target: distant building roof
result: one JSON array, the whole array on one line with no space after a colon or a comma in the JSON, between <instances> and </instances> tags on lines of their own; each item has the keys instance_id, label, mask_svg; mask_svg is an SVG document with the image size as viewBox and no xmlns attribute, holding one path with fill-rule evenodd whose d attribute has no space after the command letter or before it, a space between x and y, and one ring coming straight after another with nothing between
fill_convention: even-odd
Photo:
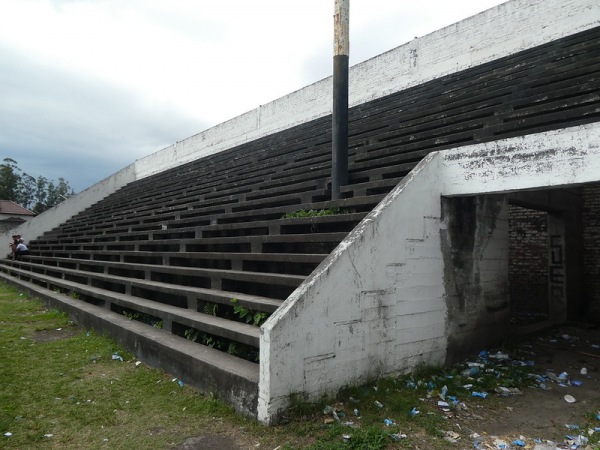
<instances>
[{"instance_id":1,"label":"distant building roof","mask_svg":"<svg viewBox=\"0 0 600 450\"><path fill-rule=\"evenodd\" d=\"M0 214L21 215L32 216L36 215L30 211L11 201L5 200L0 200Z\"/></svg>"}]
</instances>

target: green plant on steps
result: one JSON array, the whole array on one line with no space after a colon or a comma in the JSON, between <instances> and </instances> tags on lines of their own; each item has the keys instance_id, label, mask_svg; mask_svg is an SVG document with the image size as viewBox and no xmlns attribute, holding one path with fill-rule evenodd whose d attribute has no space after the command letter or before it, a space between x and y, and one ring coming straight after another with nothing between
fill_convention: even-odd
<instances>
[{"instance_id":1,"label":"green plant on steps","mask_svg":"<svg viewBox=\"0 0 600 450\"><path fill-rule=\"evenodd\" d=\"M203 313L214 316L217 316L218 310L219 305L217 303L213 303L207 302L203 307L202 309Z\"/></svg>"},{"instance_id":2,"label":"green plant on steps","mask_svg":"<svg viewBox=\"0 0 600 450\"><path fill-rule=\"evenodd\" d=\"M265 312L256 312L249 308L247 308L242 305L240 305L238 299L232 297L231 302L233 304L234 314L247 323L256 326L261 326L266 320L269 316L269 314Z\"/></svg>"},{"instance_id":3,"label":"green plant on steps","mask_svg":"<svg viewBox=\"0 0 600 450\"><path fill-rule=\"evenodd\" d=\"M140 318L140 314L136 312L134 313L123 311L123 314L127 319L132 320L137 320Z\"/></svg>"},{"instance_id":4,"label":"green plant on steps","mask_svg":"<svg viewBox=\"0 0 600 450\"><path fill-rule=\"evenodd\" d=\"M317 217L334 215L343 214L346 212L339 208L328 208L330 209L312 210L305 210L303 209L284 214L282 218L286 219L291 218L296 218Z\"/></svg>"},{"instance_id":5,"label":"green plant on steps","mask_svg":"<svg viewBox=\"0 0 600 450\"><path fill-rule=\"evenodd\" d=\"M185 338L193 342L197 342L198 340L199 334L198 330L190 329L186 329L184 333Z\"/></svg>"}]
</instances>

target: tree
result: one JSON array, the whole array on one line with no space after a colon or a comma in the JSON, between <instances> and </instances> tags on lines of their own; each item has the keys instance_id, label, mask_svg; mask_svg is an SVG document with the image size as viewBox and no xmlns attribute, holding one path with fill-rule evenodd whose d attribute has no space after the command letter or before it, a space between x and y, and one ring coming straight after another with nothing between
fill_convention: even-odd
<instances>
[{"instance_id":1,"label":"tree","mask_svg":"<svg viewBox=\"0 0 600 450\"><path fill-rule=\"evenodd\" d=\"M0 165L0 199L13 201L37 214L41 213L50 208L58 204L75 193L64 178L59 178L58 183L49 180L45 177L40 175L36 178L22 171L18 166L16 161L10 158L4 158L4 163Z\"/></svg>"},{"instance_id":2,"label":"tree","mask_svg":"<svg viewBox=\"0 0 600 450\"><path fill-rule=\"evenodd\" d=\"M22 176L21 176L18 190L17 203L24 205L30 205L34 202L35 196L35 191L36 181L34 177L24 172Z\"/></svg>"},{"instance_id":3,"label":"tree","mask_svg":"<svg viewBox=\"0 0 600 450\"><path fill-rule=\"evenodd\" d=\"M0 199L4 199L14 201L18 198L19 185L20 179L18 172L17 162L10 158L4 158L4 164L0 165Z\"/></svg>"}]
</instances>

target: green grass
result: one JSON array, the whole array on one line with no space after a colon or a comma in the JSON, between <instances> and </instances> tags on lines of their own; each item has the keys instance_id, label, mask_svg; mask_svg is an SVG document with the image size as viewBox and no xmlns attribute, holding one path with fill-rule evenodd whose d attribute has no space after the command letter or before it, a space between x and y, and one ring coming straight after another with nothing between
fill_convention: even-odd
<instances>
[{"instance_id":1,"label":"green grass","mask_svg":"<svg viewBox=\"0 0 600 450\"><path fill-rule=\"evenodd\" d=\"M485 372L471 378L461 375L464 366L444 370L423 367L406 376L388 378L343 390L334 397L311 403L304 402L301 396L291 396L292 404L281 425L268 427L235 414L232 408L207 395L203 395L186 386L180 387L170 375L142 364L112 341L92 331L78 328L61 312L46 308L44 304L0 283L0 448L31 449L94 449L99 448L132 449L174 449L187 438L204 434L223 434L235 440L241 448L331 450L335 449L368 450L427 448L444 449L457 448L444 439L444 431L454 429L436 404L443 387L471 407L501 401L497 397L486 400L470 397L469 390L493 392L499 385L522 388L531 384L528 367L490 361ZM600 423L595 409L586 416L584 426L592 429ZM598 433L589 439L598 449ZM463 388L468 383L474 384L471 389ZM113 359L114 354L121 356L123 360ZM420 414L410 414L415 408Z\"/></svg>"},{"instance_id":2,"label":"green grass","mask_svg":"<svg viewBox=\"0 0 600 450\"><path fill-rule=\"evenodd\" d=\"M0 431L3 435L8 432L13 433L11 437L1 436L0 447L15 448L97 448L105 445L111 448L168 448L181 441L181 436L200 434L205 427L217 432L222 426L215 427L212 418L218 416L230 420L233 428L247 421L234 415L230 407L185 387L181 387L161 371L135 364L135 359L106 338L74 326L64 314L51 310L12 289L0 285L0 350L2 357L0 368ZM37 339L41 333L69 336L63 339ZM114 352L123 357L124 361L112 359Z\"/></svg>"}]
</instances>

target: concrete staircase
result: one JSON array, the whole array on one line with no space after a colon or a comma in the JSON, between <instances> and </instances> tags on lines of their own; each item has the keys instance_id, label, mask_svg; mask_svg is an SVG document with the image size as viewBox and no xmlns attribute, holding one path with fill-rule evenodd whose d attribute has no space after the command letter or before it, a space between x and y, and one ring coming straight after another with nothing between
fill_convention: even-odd
<instances>
[{"instance_id":1,"label":"concrete staircase","mask_svg":"<svg viewBox=\"0 0 600 450\"><path fill-rule=\"evenodd\" d=\"M336 202L327 201L328 193L319 152L295 151L278 157L262 150L239 157L235 152L196 162L129 185L67 221L60 227L29 243L33 254L18 261L4 260L2 278L13 279L46 299L63 304L82 322L103 330L107 329L128 348L143 339L137 356L150 360L206 391L228 392L241 390L234 399L246 413L255 409L258 377L259 325L274 311L382 198L382 194L353 196L353 190L345 189L347 198ZM337 214L314 217L285 218L285 214L308 209L329 209ZM148 346L155 348L156 352L140 351Z\"/></svg>"}]
</instances>

